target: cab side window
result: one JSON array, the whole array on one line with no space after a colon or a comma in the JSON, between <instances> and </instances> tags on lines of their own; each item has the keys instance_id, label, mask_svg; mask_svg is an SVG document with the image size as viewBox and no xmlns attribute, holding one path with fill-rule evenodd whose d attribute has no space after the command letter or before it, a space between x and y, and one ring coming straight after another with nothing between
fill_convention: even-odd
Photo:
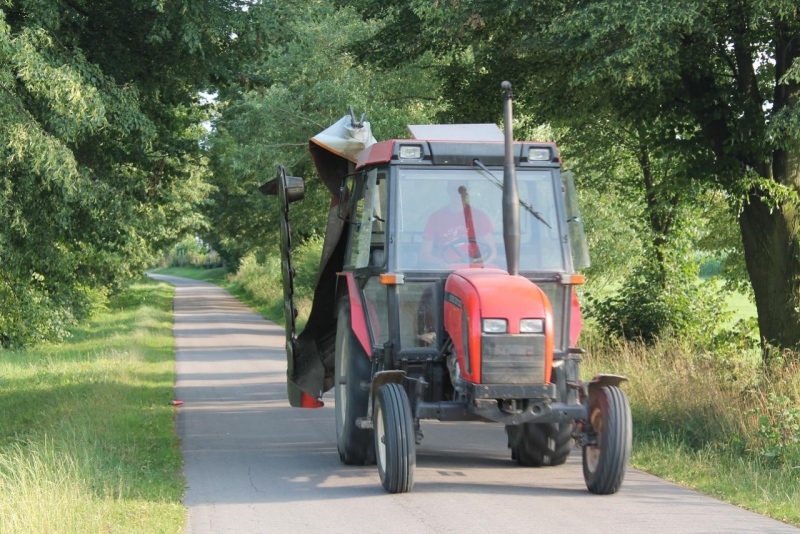
<instances>
[{"instance_id":1,"label":"cab side window","mask_svg":"<svg viewBox=\"0 0 800 534\"><path fill-rule=\"evenodd\" d=\"M387 182L385 172L379 173L376 168L366 173L356 186L356 194L351 215L351 230L347 256L347 265L353 268L361 268L369 266L381 266L385 264L386 196Z\"/></svg>"}]
</instances>

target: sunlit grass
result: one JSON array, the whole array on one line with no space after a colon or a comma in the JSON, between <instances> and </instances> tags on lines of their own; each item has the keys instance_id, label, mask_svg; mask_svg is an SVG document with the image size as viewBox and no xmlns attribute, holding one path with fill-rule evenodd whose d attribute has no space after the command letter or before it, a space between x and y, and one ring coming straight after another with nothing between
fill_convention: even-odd
<instances>
[{"instance_id":1,"label":"sunlit grass","mask_svg":"<svg viewBox=\"0 0 800 534\"><path fill-rule=\"evenodd\" d=\"M199 267L168 267L151 270L151 272L168 275L188 278L198 280L207 281L212 283L221 284L226 283L227 279L227 269L223 267L211 269L206 269Z\"/></svg>"},{"instance_id":2,"label":"sunlit grass","mask_svg":"<svg viewBox=\"0 0 800 534\"><path fill-rule=\"evenodd\" d=\"M671 435L640 436L635 441L632 462L634 466L666 479L725 501L780 520L800 526L800 476L795 469L778 467L756 456L733 454L728 451L715 449L713 445L697 448L687 446L684 441Z\"/></svg>"},{"instance_id":3,"label":"sunlit grass","mask_svg":"<svg viewBox=\"0 0 800 534\"><path fill-rule=\"evenodd\" d=\"M749 319L757 317L756 307L753 301L745 294L736 292L732 292L727 296L725 301L729 311L731 312L733 321L744 319Z\"/></svg>"},{"instance_id":4,"label":"sunlit grass","mask_svg":"<svg viewBox=\"0 0 800 534\"><path fill-rule=\"evenodd\" d=\"M172 290L168 285L143 280L109 303L108 309L74 330L72 338L65 342L41 346L31 350L3 352L0 362L0 473L0 533L175 532L181 529L186 515L180 501L184 486L181 458L174 426L174 408L169 405L174 389L174 351L171 320Z\"/></svg>"}]
</instances>

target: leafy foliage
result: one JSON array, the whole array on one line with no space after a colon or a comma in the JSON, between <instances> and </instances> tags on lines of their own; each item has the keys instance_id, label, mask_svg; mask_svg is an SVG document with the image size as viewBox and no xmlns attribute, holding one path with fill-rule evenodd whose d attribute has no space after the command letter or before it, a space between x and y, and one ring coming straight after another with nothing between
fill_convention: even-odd
<instances>
[{"instance_id":1,"label":"leafy foliage","mask_svg":"<svg viewBox=\"0 0 800 534\"><path fill-rule=\"evenodd\" d=\"M231 45L230 36L243 13L234 3L223 0L152 2L148 0L102 1L72 0L5 0L0 6L0 257L0 341L6 347L66 334L65 325L88 312L97 298L136 274L183 231L203 223L195 211L208 192L203 156L197 143L203 134L199 124L205 115L196 93L226 76L224 57Z\"/></svg>"},{"instance_id":2,"label":"leafy foliage","mask_svg":"<svg viewBox=\"0 0 800 534\"><path fill-rule=\"evenodd\" d=\"M618 294L605 298L596 298L589 293L587 315L596 318L601 328L608 335L641 340L650 344L660 338L675 335L691 339L700 346L713 346L715 329L726 316L723 297L713 284L703 284L698 281L698 268L687 248L678 253L674 251L661 263L654 261L654 256L646 257L625 280Z\"/></svg>"},{"instance_id":3,"label":"leafy foliage","mask_svg":"<svg viewBox=\"0 0 800 534\"><path fill-rule=\"evenodd\" d=\"M371 36L378 29L378 25L365 23L350 9L337 10L328 1L318 0L313 2L289 2L277 4L269 11L259 11L257 22L266 28L280 20L280 31L264 35L267 42L242 67L242 84L220 92L221 104L209 142L213 182L217 189L212 196L213 203L206 212L213 229L204 236L225 257L232 269L247 252L256 251L263 262L267 247L277 248L278 212L275 198L262 196L257 189L259 185L274 177L276 165L283 164L290 173L306 178L306 196L303 202L291 205L294 237L300 241L324 234L331 194L314 178L316 173L308 154L308 140L343 116L350 104L360 113L366 112L376 139L404 137L406 124L428 122L428 117L437 110L436 86L428 73L411 64L391 74L376 72L360 64L347 48L353 41Z\"/></svg>"},{"instance_id":4,"label":"leafy foliage","mask_svg":"<svg viewBox=\"0 0 800 534\"><path fill-rule=\"evenodd\" d=\"M798 254L797 193L800 188L800 132L796 126L800 103L800 24L796 4L782 0L704 2L691 0L668 3L646 0L623 3L612 0L579 0L564 2L524 2L520 0L462 0L451 2L357 0L354 4L366 19L384 21L386 29L358 46L360 56L386 68L430 53L440 60L447 113L481 116L479 95L492 94L501 78L511 80L524 111L545 122L599 139L608 132L621 139L612 146L623 146L638 163L644 179L648 218L654 231L654 252L658 255L672 224L673 207L708 190L724 188L738 216L746 264L758 307L762 340L780 346L800 345L800 258ZM668 179L652 180L660 174Z\"/></svg>"},{"instance_id":5,"label":"leafy foliage","mask_svg":"<svg viewBox=\"0 0 800 534\"><path fill-rule=\"evenodd\" d=\"M793 405L792 399L785 395L778 395L772 392L768 397L764 413L758 417L759 429L756 436L761 442L760 452L765 458L777 462L783 462L796 469L800 466L800 409Z\"/></svg>"}]
</instances>

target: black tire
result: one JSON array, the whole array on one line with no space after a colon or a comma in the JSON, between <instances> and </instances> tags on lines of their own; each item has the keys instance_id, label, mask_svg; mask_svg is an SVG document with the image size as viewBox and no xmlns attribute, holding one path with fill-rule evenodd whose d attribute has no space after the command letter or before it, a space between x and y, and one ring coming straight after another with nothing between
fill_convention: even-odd
<instances>
[{"instance_id":1,"label":"black tire","mask_svg":"<svg viewBox=\"0 0 800 534\"><path fill-rule=\"evenodd\" d=\"M586 484L590 492L597 494L612 494L617 492L622 484L630 457L632 445L632 421L630 407L626 396L622 390L615 386L606 386L592 393L590 401L589 420L596 434L597 446L583 446L583 471Z\"/></svg>"},{"instance_id":2,"label":"black tire","mask_svg":"<svg viewBox=\"0 0 800 534\"><path fill-rule=\"evenodd\" d=\"M513 459L520 465L528 467L539 467L556 466L564 464L568 458L574 444L572 437L573 427L571 422L554 424L536 423L527 423L515 426L510 425L506 427Z\"/></svg>"},{"instance_id":3,"label":"black tire","mask_svg":"<svg viewBox=\"0 0 800 534\"><path fill-rule=\"evenodd\" d=\"M414 472L416 464L415 431L411 415L411 409L406 392L400 384L389 383L380 387L377 393L373 410L373 417L376 455L379 474L383 486L388 493L404 493L412 490L414 482Z\"/></svg>"},{"instance_id":4,"label":"black tire","mask_svg":"<svg viewBox=\"0 0 800 534\"><path fill-rule=\"evenodd\" d=\"M375 453L373 431L369 429L361 429L356 426L356 418L368 416L369 390L362 387L362 382L367 384L371 381L372 364L352 330L348 297L344 297L340 303L336 335L334 379L337 443L340 459L345 465L369 465L375 463Z\"/></svg>"},{"instance_id":5,"label":"black tire","mask_svg":"<svg viewBox=\"0 0 800 534\"><path fill-rule=\"evenodd\" d=\"M559 466L566 462L574 445L572 421L560 423L527 423L520 425L507 425L508 445L511 450L512 460L516 460L519 465L530 467L538 467ZM566 402L570 401L563 367L553 367L553 380L557 388L557 398L559 402Z\"/></svg>"}]
</instances>

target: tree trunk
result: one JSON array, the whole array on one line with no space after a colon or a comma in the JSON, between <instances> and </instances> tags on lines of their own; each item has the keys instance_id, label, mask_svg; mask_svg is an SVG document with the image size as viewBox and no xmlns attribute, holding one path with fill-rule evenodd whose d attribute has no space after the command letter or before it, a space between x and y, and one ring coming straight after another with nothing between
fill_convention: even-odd
<instances>
[{"instance_id":1,"label":"tree trunk","mask_svg":"<svg viewBox=\"0 0 800 534\"><path fill-rule=\"evenodd\" d=\"M797 208L786 202L781 208L770 210L757 195L752 193L739 218L745 254L746 263L755 297L764 359L765 363L769 359L772 347L800 349L800 245L798 241L798 225L800 218Z\"/></svg>"},{"instance_id":2,"label":"tree trunk","mask_svg":"<svg viewBox=\"0 0 800 534\"><path fill-rule=\"evenodd\" d=\"M663 187L659 193L653 173L650 157L650 152L647 146L641 145L637 156L642 174L647 210L647 216L652 234L652 244L658 265L662 283L665 283L665 262L664 249L667 243L667 239L675 219L675 213L679 200L679 195L674 192L666 193Z\"/></svg>"}]
</instances>

